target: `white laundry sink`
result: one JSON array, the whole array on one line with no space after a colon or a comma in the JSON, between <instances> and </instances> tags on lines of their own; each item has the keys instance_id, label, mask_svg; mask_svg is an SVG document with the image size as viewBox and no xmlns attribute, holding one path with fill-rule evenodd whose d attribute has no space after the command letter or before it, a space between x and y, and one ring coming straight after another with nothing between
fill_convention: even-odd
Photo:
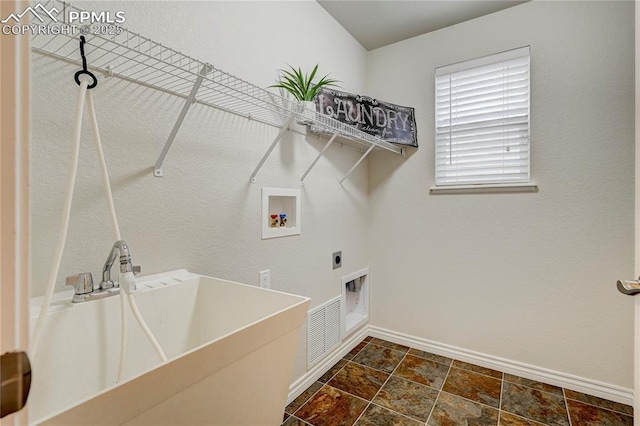
<instances>
[{"instance_id":1,"label":"white laundry sink","mask_svg":"<svg viewBox=\"0 0 640 426\"><path fill-rule=\"evenodd\" d=\"M59 293L49 310L33 366L32 393L27 404L31 422L40 424L81 425L125 425L280 424L288 392L299 331L305 320L309 302L307 298L189 273L185 269L138 279L135 297L141 313L169 360L163 364L132 316L128 321L128 339L124 382L115 384L120 348L120 296L76 304L70 303L71 293ZM35 321L39 301L34 298L31 316Z\"/></svg>"}]
</instances>

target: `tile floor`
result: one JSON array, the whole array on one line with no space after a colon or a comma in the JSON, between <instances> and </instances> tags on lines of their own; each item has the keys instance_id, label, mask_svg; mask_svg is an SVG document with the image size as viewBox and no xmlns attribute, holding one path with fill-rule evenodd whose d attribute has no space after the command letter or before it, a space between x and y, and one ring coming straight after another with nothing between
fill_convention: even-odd
<instances>
[{"instance_id":1,"label":"tile floor","mask_svg":"<svg viewBox=\"0 0 640 426\"><path fill-rule=\"evenodd\" d=\"M374 338L367 337L356 347L294 401L286 407L283 426L373 425L486 426L556 426L615 426L632 425L632 407L455 360Z\"/></svg>"}]
</instances>

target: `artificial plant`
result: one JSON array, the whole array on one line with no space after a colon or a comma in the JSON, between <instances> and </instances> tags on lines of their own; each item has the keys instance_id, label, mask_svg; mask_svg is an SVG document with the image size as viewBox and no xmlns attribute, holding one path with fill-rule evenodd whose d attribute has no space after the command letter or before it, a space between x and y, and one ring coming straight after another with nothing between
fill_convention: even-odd
<instances>
[{"instance_id":1,"label":"artificial plant","mask_svg":"<svg viewBox=\"0 0 640 426\"><path fill-rule=\"evenodd\" d=\"M318 92L323 87L330 86L340 81L328 78L328 74L323 77L318 81L314 82L315 77L318 69L318 63L309 74L302 72L301 68L296 69L289 65L290 70L280 70L279 75L279 82L271 87L284 89L293 95L298 101L312 101Z\"/></svg>"}]
</instances>

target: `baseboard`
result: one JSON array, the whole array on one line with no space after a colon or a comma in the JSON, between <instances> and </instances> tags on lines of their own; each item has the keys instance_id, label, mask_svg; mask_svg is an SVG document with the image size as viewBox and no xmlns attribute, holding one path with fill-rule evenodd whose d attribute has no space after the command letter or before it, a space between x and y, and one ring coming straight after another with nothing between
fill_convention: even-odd
<instances>
[{"instance_id":1,"label":"baseboard","mask_svg":"<svg viewBox=\"0 0 640 426\"><path fill-rule=\"evenodd\" d=\"M599 397L609 400L633 406L633 390L569 374L477 352L400 333L374 326L368 326L366 334L376 338L379 338L432 353L467 362L511 374Z\"/></svg>"},{"instance_id":2,"label":"baseboard","mask_svg":"<svg viewBox=\"0 0 640 426\"><path fill-rule=\"evenodd\" d=\"M317 364L290 386L287 403L291 402L318 379L361 341L368 336L382 339L432 353L490 368L507 373L565 388L613 401L633 406L633 390L561 372L477 352L454 346L412 336L378 327L367 325L346 340L321 362Z\"/></svg>"},{"instance_id":3,"label":"baseboard","mask_svg":"<svg viewBox=\"0 0 640 426\"><path fill-rule=\"evenodd\" d=\"M324 359L307 371L305 374L290 385L287 401L287 405L290 403L315 382L334 365L356 346L366 337L369 335L369 329L365 326L346 339Z\"/></svg>"}]
</instances>

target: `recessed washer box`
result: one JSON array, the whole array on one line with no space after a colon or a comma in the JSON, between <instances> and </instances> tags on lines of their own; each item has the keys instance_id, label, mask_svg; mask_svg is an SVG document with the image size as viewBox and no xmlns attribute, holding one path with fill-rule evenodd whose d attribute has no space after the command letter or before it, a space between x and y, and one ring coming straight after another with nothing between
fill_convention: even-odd
<instances>
[{"instance_id":1,"label":"recessed washer box","mask_svg":"<svg viewBox=\"0 0 640 426\"><path fill-rule=\"evenodd\" d=\"M342 323L342 339L344 339L364 325L369 321L369 287L370 283L369 274L369 269L368 267L351 274L342 277L341 281L343 302L341 306Z\"/></svg>"},{"instance_id":2,"label":"recessed washer box","mask_svg":"<svg viewBox=\"0 0 640 426\"><path fill-rule=\"evenodd\" d=\"M262 187L262 239L267 239L301 234L301 220L300 213L301 193L300 189L272 188ZM272 227L272 215L276 215L277 226ZM280 215L286 214L286 221L283 227Z\"/></svg>"}]
</instances>

